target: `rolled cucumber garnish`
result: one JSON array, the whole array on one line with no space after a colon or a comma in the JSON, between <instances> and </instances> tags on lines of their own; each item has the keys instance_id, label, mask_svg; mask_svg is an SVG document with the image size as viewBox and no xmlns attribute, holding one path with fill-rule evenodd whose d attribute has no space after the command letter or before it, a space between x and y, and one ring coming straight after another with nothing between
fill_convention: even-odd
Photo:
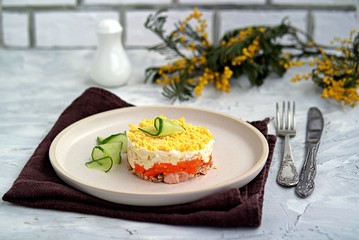
<instances>
[{"instance_id":1,"label":"rolled cucumber garnish","mask_svg":"<svg viewBox=\"0 0 359 240\"><path fill-rule=\"evenodd\" d=\"M86 162L86 166L90 168L95 169L102 171L107 172L115 165L120 165L122 158L122 153L127 153L127 137L125 133L114 134L109 136L105 138L99 136L97 139L99 145L95 146L92 150L91 155L92 161Z\"/></svg>"},{"instance_id":2,"label":"rolled cucumber garnish","mask_svg":"<svg viewBox=\"0 0 359 240\"><path fill-rule=\"evenodd\" d=\"M149 126L141 128L137 128L141 131L149 135L154 136L158 136L158 137L171 135L173 134L180 133L186 130L183 126L177 123L170 120L159 117L154 118L154 122L153 126Z\"/></svg>"}]
</instances>

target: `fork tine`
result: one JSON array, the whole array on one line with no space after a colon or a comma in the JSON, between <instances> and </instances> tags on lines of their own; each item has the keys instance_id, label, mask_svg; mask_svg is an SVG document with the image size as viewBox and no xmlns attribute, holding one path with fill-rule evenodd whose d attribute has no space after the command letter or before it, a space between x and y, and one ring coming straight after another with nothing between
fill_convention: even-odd
<instances>
[{"instance_id":1,"label":"fork tine","mask_svg":"<svg viewBox=\"0 0 359 240\"><path fill-rule=\"evenodd\" d=\"M281 129L285 129L286 127L286 123L285 119L286 121L285 116L285 101L283 101L282 108L282 120Z\"/></svg>"},{"instance_id":2,"label":"fork tine","mask_svg":"<svg viewBox=\"0 0 359 240\"><path fill-rule=\"evenodd\" d=\"M295 103L293 100L293 104L292 119L292 130L295 130L296 129L296 125L295 112Z\"/></svg>"},{"instance_id":3,"label":"fork tine","mask_svg":"<svg viewBox=\"0 0 359 240\"><path fill-rule=\"evenodd\" d=\"M290 130L291 128L291 108L290 101L288 101L287 112L286 117L287 115L287 121L286 130Z\"/></svg>"},{"instance_id":4,"label":"fork tine","mask_svg":"<svg viewBox=\"0 0 359 240\"><path fill-rule=\"evenodd\" d=\"M280 129L280 120L279 109L279 105L277 101L276 106L276 123L277 129Z\"/></svg>"},{"instance_id":5,"label":"fork tine","mask_svg":"<svg viewBox=\"0 0 359 240\"><path fill-rule=\"evenodd\" d=\"M299 178L293 159L290 142L289 138L294 137L296 134L295 104L295 103L287 100L282 102L281 106L277 101L276 105L277 135L284 138L282 158L277 178L277 182L281 185L286 186L295 186L298 182Z\"/></svg>"},{"instance_id":6,"label":"fork tine","mask_svg":"<svg viewBox=\"0 0 359 240\"><path fill-rule=\"evenodd\" d=\"M296 102L284 101L283 100L281 108L278 102L276 104L276 121L277 129L279 130L283 130L287 131L292 130L290 131L295 131L296 127L295 110L295 103Z\"/></svg>"}]
</instances>

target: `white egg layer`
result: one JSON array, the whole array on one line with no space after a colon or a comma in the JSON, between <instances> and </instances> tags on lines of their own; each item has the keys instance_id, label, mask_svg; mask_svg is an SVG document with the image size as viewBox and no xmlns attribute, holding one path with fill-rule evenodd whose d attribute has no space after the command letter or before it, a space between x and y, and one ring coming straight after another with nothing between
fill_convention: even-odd
<instances>
[{"instance_id":1,"label":"white egg layer","mask_svg":"<svg viewBox=\"0 0 359 240\"><path fill-rule=\"evenodd\" d=\"M204 148L200 150L196 150L181 152L176 150L166 151L150 151L144 148L140 147L136 147L134 143L128 138L128 148L127 153L128 161L131 167L135 169L135 163L139 165L144 167L146 170L151 168L156 163L170 163L176 166L178 162L191 160L198 159L202 159L206 163L210 161L213 150L214 140L210 140Z\"/></svg>"}]
</instances>

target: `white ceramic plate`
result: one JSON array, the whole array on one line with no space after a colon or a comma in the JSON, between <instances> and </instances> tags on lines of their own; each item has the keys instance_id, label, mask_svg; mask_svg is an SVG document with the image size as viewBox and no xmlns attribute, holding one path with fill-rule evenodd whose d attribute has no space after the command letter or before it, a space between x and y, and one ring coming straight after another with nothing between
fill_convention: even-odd
<instances>
[{"instance_id":1,"label":"white ceramic plate","mask_svg":"<svg viewBox=\"0 0 359 240\"><path fill-rule=\"evenodd\" d=\"M239 188L245 185L258 175L265 163L269 150L267 142L263 135L251 125L237 118L221 113L195 108L171 106L145 106L125 108L104 112L81 120L64 129L54 140L51 145L49 154L51 163L57 174L68 184L91 195L116 203L143 206L155 206L179 204L198 200L209 195L235 187ZM185 117L187 122L196 125L206 126L213 134L215 141L213 155L214 166L206 175L181 183L173 185L161 183L155 183L144 181L129 173L125 161L121 164L114 167L107 173L87 168L84 163L91 160L91 150L96 144L96 136L105 136L127 130L130 123L137 124L144 118L151 119L161 114L171 119Z\"/></svg>"}]
</instances>

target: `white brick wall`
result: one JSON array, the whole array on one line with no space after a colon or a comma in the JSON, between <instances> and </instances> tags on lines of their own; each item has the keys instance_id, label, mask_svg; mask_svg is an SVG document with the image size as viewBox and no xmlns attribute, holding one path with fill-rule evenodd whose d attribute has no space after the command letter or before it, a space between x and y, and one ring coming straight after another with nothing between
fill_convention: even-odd
<instances>
[{"instance_id":1,"label":"white brick wall","mask_svg":"<svg viewBox=\"0 0 359 240\"><path fill-rule=\"evenodd\" d=\"M315 0L317 1L309 0L272 0L273 3L280 4L301 4L314 4L312 3L319 4L352 4L358 1L356 0Z\"/></svg>"},{"instance_id":2,"label":"white brick wall","mask_svg":"<svg viewBox=\"0 0 359 240\"><path fill-rule=\"evenodd\" d=\"M231 30L236 28L245 27L251 25L276 25L280 24L283 19L287 18L288 22L297 27L305 30L307 21L306 18L307 12L303 11L275 11L271 10L263 11L250 11L234 10L229 11L225 11L221 12L221 23L220 34L223 35L226 31Z\"/></svg>"},{"instance_id":3,"label":"white brick wall","mask_svg":"<svg viewBox=\"0 0 359 240\"><path fill-rule=\"evenodd\" d=\"M57 5L62 4L60 5L69 4L74 5L76 4L76 0L2 0L3 5L6 6L16 6L35 5Z\"/></svg>"},{"instance_id":4,"label":"white brick wall","mask_svg":"<svg viewBox=\"0 0 359 240\"><path fill-rule=\"evenodd\" d=\"M356 21L356 17L354 13L345 13L333 11L334 12L314 12L314 20L317 31L314 32L314 38L320 43L324 44L328 44L328 40L332 40L336 36L344 38L348 37L351 30L355 29L359 32L358 22Z\"/></svg>"},{"instance_id":5,"label":"white brick wall","mask_svg":"<svg viewBox=\"0 0 359 240\"><path fill-rule=\"evenodd\" d=\"M37 46L48 47L56 47L61 46L65 47L78 46L95 46L97 41L96 38L96 29L98 22L106 18L118 20L119 16L118 12L71 12L66 11L62 12L54 12L38 13L35 18L36 26L36 42Z\"/></svg>"},{"instance_id":6,"label":"white brick wall","mask_svg":"<svg viewBox=\"0 0 359 240\"><path fill-rule=\"evenodd\" d=\"M266 0L224 0L220 1L216 0L194 0L196 1L190 0L179 0L180 3L191 4L199 4L197 3L204 4L212 5L221 4L237 4L241 3L252 4L265 4Z\"/></svg>"},{"instance_id":7,"label":"white brick wall","mask_svg":"<svg viewBox=\"0 0 359 240\"><path fill-rule=\"evenodd\" d=\"M12 46L23 47L27 47L29 44L28 33L27 29L28 23L28 19L27 14L21 13L14 13L10 12L12 13L3 13L3 24L4 44Z\"/></svg>"},{"instance_id":8,"label":"white brick wall","mask_svg":"<svg viewBox=\"0 0 359 240\"><path fill-rule=\"evenodd\" d=\"M171 3L171 0L85 0L85 3L88 4L101 4L99 5L108 4L167 4Z\"/></svg>"},{"instance_id":9,"label":"white brick wall","mask_svg":"<svg viewBox=\"0 0 359 240\"><path fill-rule=\"evenodd\" d=\"M43 48L62 48L95 47L97 42L95 31L97 23L104 18L119 19L124 26L124 43L126 47L146 47L159 43L159 39L142 25L149 14L154 13L160 8L169 8L166 29L170 32L174 23L185 18L193 6L199 6L209 24L208 31L211 39L218 39L228 30L249 25L278 24L284 17L288 17L290 23L306 31L308 24L308 12L312 13L314 25L313 36L321 43L328 44L334 36L346 37L353 28L359 29L358 18L355 6L359 4L359 0L251 0L143 0L2 0L2 10L0 7L0 46L11 48L24 48L28 47Z\"/></svg>"},{"instance_id":10,"label":"white brick wall","mask_svg":"<svg viewBox=\"0 0 359 240\"><path fill-rule=\"evenodd\" d=\"M155 44L160 42L159 38L149 30L144 27L144 23L149 15L155 13L155 11L129 11L126 15L126 20L128 29L125 42L127 46L147 46ZM183 11L170 11L166 12L167 17L167 21L165 26L166 32L170 32L174 30L174 24L181 20L185 19L185 18L192 11L187 10ZM211 11L202 11L204 17L207 21L208 25L208 29L212 29L212 21L213 15ZM212 32L209 32L209 38L212 39Z\"/></svg>"}]
</instances>

